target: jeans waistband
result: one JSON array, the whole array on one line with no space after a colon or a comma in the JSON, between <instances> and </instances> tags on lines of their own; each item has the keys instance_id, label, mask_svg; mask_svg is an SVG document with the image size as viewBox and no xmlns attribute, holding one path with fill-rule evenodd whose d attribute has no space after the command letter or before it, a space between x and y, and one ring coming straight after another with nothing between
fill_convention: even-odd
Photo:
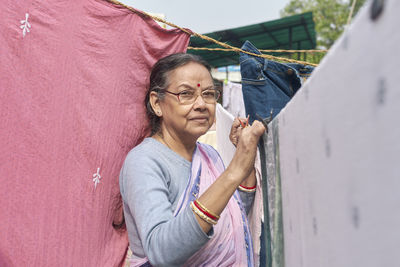
<instances>
[{"instance_id":1,"label":"jeans waistband","mask_svg":"<svg viewBox=\"0 0 400 267\"><path fill-rule=\"evenodd\" d=\"M250 52L252 53L261 55L261 53L252 43L247 40L246 40L244 44L242 45L241 49L245 51ZM264 58L254 56L246 54L242 52L240 54L240 60L241 62L243 58L252 57L254 58L261 63L261 64L266 65L267 62L266 61Z\"/></svg>"}]
</instances>

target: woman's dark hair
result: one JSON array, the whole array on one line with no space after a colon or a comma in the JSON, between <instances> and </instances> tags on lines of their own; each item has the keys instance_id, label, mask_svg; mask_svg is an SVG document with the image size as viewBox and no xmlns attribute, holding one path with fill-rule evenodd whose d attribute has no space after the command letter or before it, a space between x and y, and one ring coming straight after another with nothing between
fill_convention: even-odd
<instances>
[{"instance_id":1,"label":"woman's dark hair","mask_svg":"<svg viewBox=\"0 0 400 267\"><path fill-rule=\"evenodd\" d=\"M210 65L199 56L191 54L181 53L177 53L165 57L156 62L151 71L150 78L149 88L145 98L146 112L150 122L151 131L151 135L155 134L159 131L161 122L161 118L157 116L151 106L150 101L150 94L153 90L158 93L158 97L162 100L165 95L165 90L169 87L169 82L168 78L170 73L177 68L185 65L192 62L197 63L204 66L211 73L211 69Z\"/></svg>"}]
</instances>

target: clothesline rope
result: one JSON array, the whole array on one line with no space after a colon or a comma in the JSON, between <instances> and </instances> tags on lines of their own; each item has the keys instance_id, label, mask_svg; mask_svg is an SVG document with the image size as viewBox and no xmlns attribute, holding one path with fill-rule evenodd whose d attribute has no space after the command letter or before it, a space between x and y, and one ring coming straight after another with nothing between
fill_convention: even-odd
<instances>
[{"instance_id":1,"label":"clothesline rope","mask_svg":"<svg viewBox=\"0 0 400 267\"><path fill-rule=\"evenodd\" d=\"M345 25L349 25L351 21L353 12L354 12L355 5L357 0L353 0L353 2L351 6L350 12L348 17L347 24Z\"/></svg>"},{"instance_id":2,"label":"clothesline rope","mask_svg":"<svg viewBox=\"0 0 400 267\"><path fill-rule=\"evenodd\" d=\"M329 51L327 50L293 50L271 49L270 50L266 49L259 49L260 52L266 52L285 53L296 53L300 52L309 53L325 53ZM221 48L210 48L198 47L194 47L188 46L187 49L194 50L201 50L220 51L235 51L231 49Z\"/></svg>"},{"instance_id":3,"label":"clothesline rope","mask_svg":"<svg viewBox=\"0 0 400 267\"><path fill-rule=\"evenodd\" d=\"M296 63L313 66L318 66L317 64L291 59L263 54L258 54L252 53L230 45L216 40L205 35L199 34L188 29L186 29L162 19L142 11L137 10L116 0L105 0L117 5L123 6L129 10L140 15L148 16L154 20L165 24L178 29L186 33L211 42L215 43L232 51L239 53L240 52L248 54L254 56L268 59L278 61L283 61L292 63Z\"/></svg>"}]
</instances>

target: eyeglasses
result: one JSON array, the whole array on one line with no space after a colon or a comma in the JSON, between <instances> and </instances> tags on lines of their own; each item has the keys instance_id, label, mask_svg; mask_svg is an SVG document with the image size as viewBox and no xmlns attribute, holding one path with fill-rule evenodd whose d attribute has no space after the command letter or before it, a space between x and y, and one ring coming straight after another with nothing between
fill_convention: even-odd
<instances>
[{"instance_id":1,"label":"eyeglasses","mask_svg":"<svg viewBox=\"0 0 400 267\"><path fill-rule=\"evenodd\" d=\"M179 103L185 105L194 103L199 95L195 90L185 90L178 93L171 92L167 90L163 91L176 96L177 96ZM220 91L216 89L206 89L208 90L201 91L201 93L200 94L205 103L210 104L215 104L219 98L220 96Z\"/></svg>"}]
</instances>

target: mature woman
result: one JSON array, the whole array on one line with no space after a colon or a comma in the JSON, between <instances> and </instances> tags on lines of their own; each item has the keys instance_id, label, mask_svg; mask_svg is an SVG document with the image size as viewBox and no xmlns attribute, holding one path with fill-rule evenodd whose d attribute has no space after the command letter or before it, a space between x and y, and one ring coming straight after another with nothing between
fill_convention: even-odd
<instances>
[{"instance_id":1,"label":"mature woman","mask_svg":"<svg viewBox=\"0 0 400 267\"><path fill-rule=\"evenodd\" d=\"M152 129L151 135L127 154L120 176L120 186L130 244L133 254L131 262L133 266L253 266L252 246L247 222L246 213L253 203L256 180L254 173L254 162L258 140L265 130L262 124L256 121L250 126L244 128L238 118L232 125L231 140L237 147L236 153L229 166L225 169L221 159L216 151L207 145L195 142L211 127L214 120L216 103L220 93L214 86L209 65L197 56L182 53L168 56L158 61L154 66L151 73L149 90L146 97L146 106Z\"/></svg>"}]
</instances>

